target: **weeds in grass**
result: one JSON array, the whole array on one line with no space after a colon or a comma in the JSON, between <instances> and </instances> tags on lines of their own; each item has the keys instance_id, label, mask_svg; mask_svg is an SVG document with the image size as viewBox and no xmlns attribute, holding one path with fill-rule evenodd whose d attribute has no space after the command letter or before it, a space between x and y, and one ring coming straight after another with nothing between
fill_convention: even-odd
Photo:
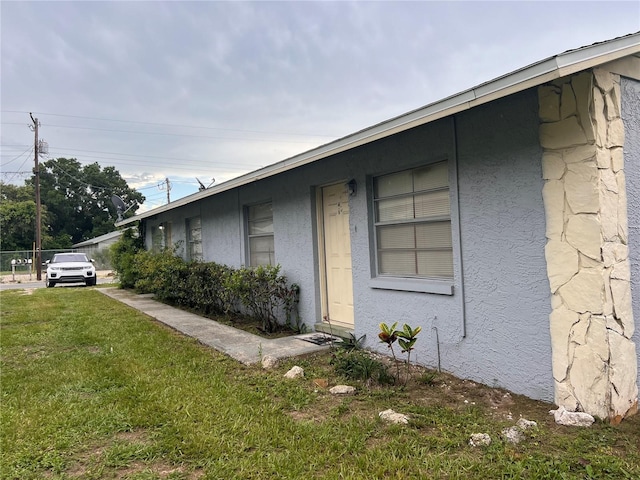
<instances>
[{"instance_id":1,"label":"weeds in grass","mask_svg":"<svg viewBox=\"0 0 640 480\"><path fill-rule=\"evenodd\" d=\"M422 384L427 385L434 385L435 382L438 376L437 372L433 371L426 371L421 374L421 375L417 377L417 381Z\"/></svg>"},{"instance_id":2,"label":"weeds in grass","mask_svg":"<svg viewBox=\"0 0 640 480\"><path fill-rule=\"evenodd\" d=\"M386 366L381 362L371 357L367 352L360 350L340 350L335 352L331 361L337 375L341 376L349 380L356 380L365 382L367 384L374 382L379 385L387 385L394 382L393 377L389 374Z\"/></svg>"},{"instance_id":3,"label":"weeds in grass","mask_svg":"<svg viewBox=\"0 0 640 480\"><path fill-rule=\"evenodd\" d=\"M353 333L349 332L349 336L347 338L343 338L341 342L337 344L339 348L349 351L356 350L362 350L366 342L366 334L359 337L356 337Z\"/></svg>"}]
</instances>

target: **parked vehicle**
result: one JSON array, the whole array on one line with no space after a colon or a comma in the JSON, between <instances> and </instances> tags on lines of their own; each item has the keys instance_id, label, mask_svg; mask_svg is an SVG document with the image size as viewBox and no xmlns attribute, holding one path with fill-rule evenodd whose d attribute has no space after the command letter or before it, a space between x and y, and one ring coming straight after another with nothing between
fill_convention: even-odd
<instances>
[{"instance_id":1,"label":"parked vehicle","mask_svg":"<svg viewBox=\"0 0 640 480\"><path fill-rule=\"evenodd\" d=\"M96 285L96 271L93 263L93 259L89 259L84 253L57 253L47 264L46 276L45 281L47 287L53 287L58 283L83 283L87 286Z\"/></svg>"}]
</instances>

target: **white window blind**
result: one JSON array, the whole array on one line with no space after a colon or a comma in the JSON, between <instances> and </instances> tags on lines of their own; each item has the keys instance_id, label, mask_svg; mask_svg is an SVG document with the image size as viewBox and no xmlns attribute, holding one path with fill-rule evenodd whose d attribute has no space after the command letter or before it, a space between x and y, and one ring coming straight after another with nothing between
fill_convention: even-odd
<instances>
[{"instance_id":1,"label":"white window blind","mask_svg":"<svg viewBox=\"0 0 640 480\"><path fill-rule=\"evenodd\" d=\"M375 225L377 253L377 266L379 275L449 279L453 279L453 261L448 172L448 162L445 161L416 169L395 173L374 178Z\"/></svg>"},{"instance_id":2,"label":"white window blind","mask_svg":"<svg viewBox=\"0 0 640 480\"><path fill-rule=\"evenodd\" d=\"M274 236L273 221L272 202L257 205L249 206L247 210L248 214L248 236L249 266L268 265L275 265Z\"/></svg>"}]
</instances>

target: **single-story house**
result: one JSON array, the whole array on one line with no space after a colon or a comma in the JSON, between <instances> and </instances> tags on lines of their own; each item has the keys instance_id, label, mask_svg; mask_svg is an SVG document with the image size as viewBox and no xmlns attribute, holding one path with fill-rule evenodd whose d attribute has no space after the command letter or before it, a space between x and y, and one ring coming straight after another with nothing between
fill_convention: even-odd
<instances>
[{"instance_id":1,"label":"single-story house","mask_svg":"<svg viewBox=\"0 0 640 480\"><path fill-rule=\"evenodd\" d=\"M139 222L148 248L181 242L184 257L233 265L280 264L284 274L301 288L300 312L304 322L317 330L348 331L368 338L368 347L382 351L387 347L377 342L380 321L422 327L413 359L456 375L615 421L638 411L638 333L634 333L634 314L640 317L640 32L558 54L437 102L118 223L119 227Z\"/></svg>"},{"instance_id":2,"label":"single-story house","mask_svg":"<svg viewBox=\"0 0 640 480\"><path fill-rule=\"evenodd\" d=\"M100 268L110 268L108 261L108 257L102 253L109 249L109 247L118 241L122 235L121 229L116 231L113 231L76 244L72 245L72 250L84 253L91 258L95 258L101 262Z\"/></svg>"}]
</instances>

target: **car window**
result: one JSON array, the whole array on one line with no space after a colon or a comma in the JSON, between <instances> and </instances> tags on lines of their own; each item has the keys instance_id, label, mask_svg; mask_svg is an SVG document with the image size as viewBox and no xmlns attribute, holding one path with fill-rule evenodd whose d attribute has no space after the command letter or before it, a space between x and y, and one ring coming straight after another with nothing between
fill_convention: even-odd
<instances>
[{"instance_id":1,"label":"car window","mask_svg":"<svg viewBox=\"0 0 640 480\"><path fill-rule=\"evenodd\" d=\"M86 255L82 254L77 254L73 255L55 255L52 260L51 263L74 262L88 262Z\"/></svg>"}]
</instances>

